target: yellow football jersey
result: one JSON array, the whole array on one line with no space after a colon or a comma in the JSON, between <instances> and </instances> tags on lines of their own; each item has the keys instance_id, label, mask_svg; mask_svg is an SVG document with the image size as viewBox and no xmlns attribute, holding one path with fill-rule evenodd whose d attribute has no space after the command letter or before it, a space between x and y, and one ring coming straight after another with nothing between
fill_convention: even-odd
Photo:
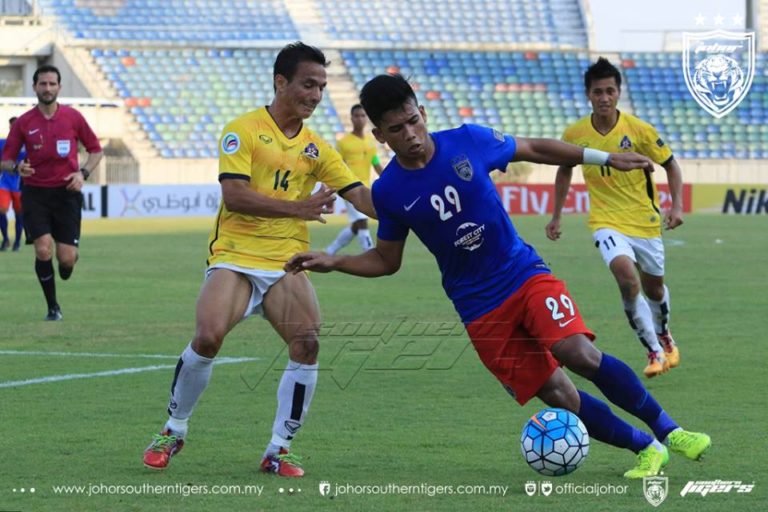
<instances>
[{"instance_id":1,"label":"yellow football jersey","mask_svg":"<svg viewBox=\"0 0 768 512\"><path fill-rule=\"evenodd\" d=\"M296 201L308 198L317 182L322 182L341 192L360 182L348 168L336 150L305 126L295 137L289 139L278 127L266 108L262 107L232 121L224 127L219 143L219 179L241 179L249 181L252 189L260 194L281 200ZM245 267L267 270L281 270L286 260L295 253L309 249L309 239L306 221L292 217L277 218L257 216L229 211L222 200L209 241L208 265L227 263Z\"/></svg>"},{"instance_id":2,"label":"yellow football jersey","mask_svg":"<svg viewBox=\"0 0 768 512\"><path fill-rule=\"evenodd\" d=\"M370 187L370 178L371 166L378 162L376 145L375 140L372 136L367 134L362 138L350 133L339 140L337 144L337 149L348 166L363 184Z\"/></svg>"},{"instance_id":3,"label":"yellow football jersey","mask_svg":"<svg viewBox=\"0 0 768 512\"><path fill-rule=\"evenodd\" d=\"M644 238L658 237L661 233L661 216L657 189L651 174L642 168L625 173L605 166L581 164L590 199L589 227L594 231L601 228L610 228L629 236ZM564 131L563 140L572 144L613 153L633 151L646 156L661 166L672 158L672 152L653 126L629 114L619 113L618 122L609 133L603 135L594 128L591 121L591 115L587 115L571 125Z\"/></svg>"}]
</instances>

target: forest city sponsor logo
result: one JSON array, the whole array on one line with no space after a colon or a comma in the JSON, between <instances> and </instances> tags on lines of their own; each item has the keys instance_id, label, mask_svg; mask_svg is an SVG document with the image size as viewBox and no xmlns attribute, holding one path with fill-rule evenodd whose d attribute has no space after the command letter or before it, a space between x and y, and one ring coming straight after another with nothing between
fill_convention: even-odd
<instances>
[{"instance_id":1,"label":"forest city sponsor logo","mask_svg":"<svg viewBox=\"0 0 768 512\"><path fill-rule=\"evenodd\" d=\"M454 246L458 248L459 247L471 252L479 248L483 243L483 234L485 230L485 225L478 226L476 223L468 222L460 225L457 229L456 234L458 238L454 242Z\"/></svg>"},{"instance_id":2,"label":"forest city sponsor logo","mask_svg":"<svg viewBox=\"0 0 768 512\"><path fill-rule=\"evenodd\" d=\"M697 103L707 112L715 118L722 118L738 106L748 93L753 81L755 70L755 32L733 32L721 30L708 31L710 32L683 33L683 71L687 88Z\"/></svg>"}]
</instances>

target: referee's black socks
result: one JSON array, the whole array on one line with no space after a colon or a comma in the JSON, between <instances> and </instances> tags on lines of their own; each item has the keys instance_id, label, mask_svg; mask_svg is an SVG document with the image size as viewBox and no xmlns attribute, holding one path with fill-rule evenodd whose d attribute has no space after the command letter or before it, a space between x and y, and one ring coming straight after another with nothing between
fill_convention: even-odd
<instances>
[{"instance_id":1,"label":"referee's black socks","mask_svg":"<svg viewBox=\"0 0 768 512\"><path fill-rule=\"evenodd\" d=\"M35 270L44 293L48 306L49 310L57 306L55 283L55 277L52 260L42 261L44 260L35 259Z\"/></svg>"},{"instance_id":2,"label":"referee's black socks","mask_svg":"<svg viewBox=\"0 0 768 512\"><path fill-rule=\"evenodd\" d=\"M59 274L62 280L68 280L71 276L73 272L74 267L68 267L62 266L60 263L59 268Z\"/></svg>"}]
</instances>

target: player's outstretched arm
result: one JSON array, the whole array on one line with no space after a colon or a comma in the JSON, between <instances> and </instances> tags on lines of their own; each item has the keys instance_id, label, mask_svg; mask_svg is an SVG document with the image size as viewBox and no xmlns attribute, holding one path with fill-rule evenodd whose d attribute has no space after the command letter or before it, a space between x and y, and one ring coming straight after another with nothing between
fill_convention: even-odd
<instances>
[{"instance_id":1,"label":"player's outstretched arm","mask_svg":"<svg viewBox=\"0 0 768 512\"><path fill-rule=\"evenodd\" d=\"M353 204L357 210L372 218L378 218L374 207L370 188L363 186L357 186L344 193L342 197Z\"/></svg>"},{"instance_id":2,"label":"player's outstretched arm","mask_svg":"<svg viewBox=\"0 0 768 512\"><path fill-rule=\"evenodd\" d=\"M626 153L609 153L609 158L607 164L612 168L621 171L631 171L639 169L643 169L654 173L654 166L652 161L648 157L632 152L628 152Z\"/></svg>"},{"instance_id":3,"label":"player's outstretched arm","mask_svg":"<svg viewBox=\"0 0 768 512\"><path fill-rule=\"evenodd\" d=\"M588 148L584 148L554 139L538 138L526 138L516 137L517 147L513 161L526 161L543 164L573 166L581 164L600 165L607 165L621 171L629 171L637 169L646 169L653 172L653 163L649 158L633 152L621 153L609 153Z\"/></svg>"},{"instance_id":4,"label":"player's outstretched arm","mask_svg":"<svg viewBox=\"0 0 768 512\"><path fill-rule=\"evenodd\" d=\"M299 253L290 258L284 267L285 271L295 273L307 270L324 273L334 271L338 271L362 277L378 277L392 274L398 271L401 264L405 241L392 241L378 240L376 247L364 253L357 255L331 255L321 252L309 252Z\"/></svg>"},{"instance_id":5,"label":"player's outstretched arm","mask_svg":"<svg viewBox=\"0 0 768 512\"><path fill-rule=\"evenodd\" d=\"M561 228L560 223L562 211L571 184L573 167L568 166L559 166L558 169L555 182L555 203L552 218L545 228L546 236L551 240L555 241L559 239L561 235Z\"/></svg>"},{"instance_id":6,"label":"player's outstretched arm","mask_svg":"<svg viewBox=\"0 0 768 512\"><path fill-rule=\"evenodd\" d=\"M668 182L672 199L672 206L670 210L665 213L665 228L668 230L673 229L683 224L683 189L682 170L674 158L667 162L664 166L667 173Z\"/></svg>"},{"instance_id":7,"label":"player's outstretched arm","mask_svg":"<svg viewBox=\"0 0 768 512\"><path fill-rule=\"evenodd\" d=\"M322 185L320 190L305 200L295 201L289 201L272 198L257 192L251 188L248 181L239 179L222 179L221 183L223 200L229 211L264 217L293 217L311 221L326 223L322 215L333 212L333 206L335 190Z\"/></svg>"}]
</instances>

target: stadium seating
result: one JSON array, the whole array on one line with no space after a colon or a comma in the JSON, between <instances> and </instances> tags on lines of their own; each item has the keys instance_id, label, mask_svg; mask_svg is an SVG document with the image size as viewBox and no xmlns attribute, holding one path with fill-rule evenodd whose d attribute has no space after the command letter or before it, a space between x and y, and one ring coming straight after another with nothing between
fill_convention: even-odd
<instances>
[{"instance_id":1,"label":"stadium seating","mask_svg":"<svg viewBox=\"0 0 768 512\"><path fill-rule=\"evenodd\" d=\"M557 52L475 52L412 50L342 51L343 62L358 89L374 75L395 70L411 78L421 102L427 107L431 129L443 129L467 122L491 125L520 136L560 137L567 125L590 111L583 93L582 73L591 62L587 53ZM224 123L243 112L269 101L272 96L271 67L275 50L174 48L170 49L92 50L92 55L162 157L209 158L216 156L216 139ZM626 81L622 95L632 106L635 114L656 126L678 156L685 158L768 158L768 73L765 54L759 54L751 91L739 107L724 119L714 119L692 100L680 70L680 53L626 53L620 58ZM327 96L309 123L327 140L331 141L345 129Z\"/></svg>"},{"instance_id":2,"label":"stadium seating","mask_svg":"<svg viewBox=\"0 0 768 512\"><path fill-rule=\"evenodd\" d=\"M217 139L224 124L241 114L268 103L273 96L272 77L274 50L236 49L171 49L139 49L127 50L93 49L91 55L114 87L162 157L175 158L217 158ZM336 112L326 95L308 124L327 140L334 141L336 133L345 131Z\"/></svg>"},{"instance_id":3,"label":"stadium seating","mask_svg":"<svg viewBox=\"0 0 768 512\"><path fill-rule=\"evenodd\" d=\"M577 0L551 0L544 2L537 0L445 0L441 2L422 0L315 0L330 39L380 42L384 46L412 47L414 43L435 43L444 45L474 43L499 43L544 44L556 47L587 48L587 38L583 13Z\"/></svg>"},{"instance_id":4,"label":"stadium seating","mask_svg":"<svg viewBox=\"0 0 768 512\"><path fill-rule=\"evenodd\" d=\"M464 123L479 123L497 127L507 132L524 136L561 137L564 127L589 111L583 90L582 74L589 62L587 53L486 52L370 50L366 51L343 51L342 56L358 89L374 75L391 71L396 71L411 79L421 103L425 105L429 116L429 124L432 129L444 129Z\"/></svg>"},{"instance_id":5,"label":"stadium seating","mask_svg":"<svg viewBox=\"0 0 768 512\"><path fill-rule=\"evenodd\" d=\"M342 50L343 63L357 90L373 75L396 70L410 78L429 113L431 129L441 129L467 122L491 125L522 136L560 137L565 126L591 110L583 94L582 73L592 60L585 50L588 40L579 0L444 0L436 10L434 0L311 0L319 15L313 27L345 48L358 46L388 49ZM284 0L240 0L223 4L212 0L41 0L37 3L44 13L52 14L76 37L95 47L90 53L162 157L207 158L216 157L216 140L223 124L239 114L269 101L272 96L271 66L276 48L299 37ZM626 80L622 95L636 115L654 124L678 156L686 158L768 158L768 73L765 54L757 54L756 72L750 93L736 110L722 119L711 118L691 97L681 72L680 53L623 53L620 61ZM309 123L328 141L345 129L327 96ZM467 45L516 45L557 49L544 51L467 51Z\"/></svg>"},{"instance_id":6,"label":"stadium seating","mask_svg":"<svg viewBox=\"0 0 768 512\"><path fill-rule=\"evenodd\" d=\"M52 15L76 37L82 39L99 40L158 41L175 43L186 42L207 42L214 43L259 40L294 40L300 38L282 0L243 1L222 3L216 0L91 0L87 2L80 0L39 0L38 4L44 14Z\"/></svg>"},{"instance_id":7,"label":"stadium seating","mask_svg":"<svg viewBox=\"0 0 768 512\"><path fill-rule=\"evenodd\" d=\"M721 119L715 119L703 110L693 99L687 88L681 68L681 53L624 53L622 57L622 66L627 79L625 91L632 103L635 114L653 124L668 142L677 155L686 158L768 158L768 74L766 54L758 54L756 58L755 74L751 88L747 96L735 110Z\"/></svg>"}]
</instances>

